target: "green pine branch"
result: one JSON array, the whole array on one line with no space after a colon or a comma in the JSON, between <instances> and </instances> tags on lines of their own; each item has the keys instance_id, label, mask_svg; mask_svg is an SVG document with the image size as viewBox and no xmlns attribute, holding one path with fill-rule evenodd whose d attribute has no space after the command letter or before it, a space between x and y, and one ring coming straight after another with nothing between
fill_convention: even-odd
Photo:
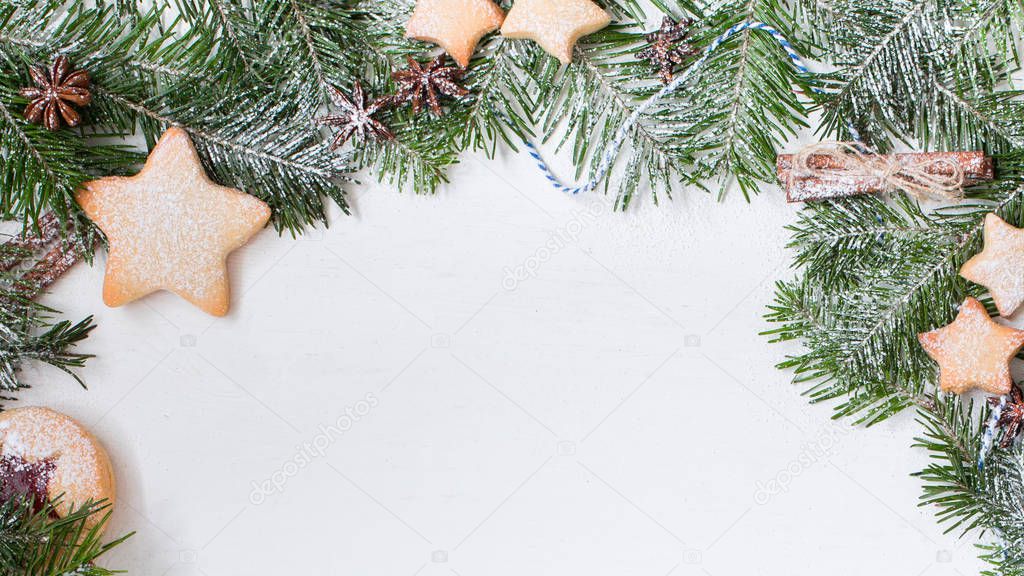
<instances>
[{"instance_id":1,"label":"green pine branch","mask_svg":"<svg viewBox=\"0 0 1024 576\"><path fill-rule=\"evenodd\" d=\"M379 116L396 134L394 141L356 143L355 162L359 167L368 169L380 179L399 187L430 193L447 180L447 170L458 161L460 153L469 150L486 150L492 157L500 143L514 149L531 133L533 102L530 93L530 71L540 52L534 47L492 33L481 41L462 82L472 94L457 101L446 101L446 113L439 118L426 111L415 117L406 106L384 111ZM411 0L359 0L352 3L347 32L354 53L363 55L362 65L368 79L374 81L373 94L378 95L393 93L396 87L390 79L392 73L406 67L406 56L413 55L422 61L438 52L437 48L427 43L404 39L404 26L416 4Z\"/></svg>"},{"instance_id":2,"label":"green pine branch","mask_svg":"<svg viewBox=\"0 0 1024 576\"><path fill-rule=\"evenodd\" d=\"M734 180L747 198L757 191L758 184L774 181L774 161L777 148L798 128L805 126L806 108L794 88L807 89L806 79L799 78L788 57L775 40L761 32L746 29L718 48L691 80L646 113L631 132L627 148L620 155L621 177L604 185L615 189L619 208L627 207L641 186L649 186L656 202L660 193L670 194L672 185L679 180L703 186L706 180L720 179L719 196L723 196ZM539 73L541 87L540 108L545 111L544 137L560 137L560 146L569 147L577 169L576 180L592 173L607 151L617 129L634 110L661 88L649 63L637 60L635 54L646 45L644 25L616 25L585 40L577 49L577 62L563 70L550 64ZM768 0L725 3L703 18L690 42L702 49L737 23L759 21L771 24L800 46L790 19L781 3ZM662 6L666 13L677 19L689 14L702 14L697 6Z\"/></svg>"},{"instance_id":3,"label":"green pine branch","mask_svg":"<svg viewBox=\"0 0 1024 576\"><path fill-rule=\"evenodd\" d=\"M266 0L253 4L257 26L262 33L262 51L274 46L275 53L271 56L269 65L276 80L282 85L296 87L289 96L301 99L301 110L311 118L316 114L319 107L328 103L330 86L348 89L356 78L360 78L363 59L352 44L347 28L349 17L344 2L329 3L312 0Z\"/></svg>"},{"instance_id":4,"label":"green pine branch","mask_svg":"<svg viewBox=\"0 0 1024 576\"><path fill-rule=\"evenodd\" d=\"M615 25L593 35L577 46L574 63L565 68L549 57L543 60L536 76L540 89L537 106L544 119L541 127L544 140L557 139L557 150L569 148L576 170L574 181L588 178L596 170L619 128L640 104L655 94L660 88L649 64L628 56L645 46L644 34L634 26ZM641 119L631 131L627 149L620 155L625 157L625 167L619 177L605 181L606 190L615 188L617 207L626 208L646 180L656 203L659 193L670 194L672 182L694 161L692 150L684 144L695 121L692 109L679 94L666 98L662 105Z\"/></svg>"},{"instance_id":5,"label":"green pine branch","mask_svg":"<svg viewBox=\"0 0 1024 576\"><path fill-rule=\"evenodd\" d=\"M104 501L81 503L57 518L56 511L60 501L48 503L39 510L34 510L32 498L13 498L0 504L0 573L12 576L109 576L117 572L95 565L99 558L133 535L129 534L105 543L100 539L110 517L110 504Z\"/></svg>"},{"instance_id":6,"label":"green pine branch","mask_svg":"<svg viewBox=\"0 0 1024 576\"><path fill-rule=\"evenodd\" d=\"M199 53L203 59L211 54L208 46L204 46L204 39L216 38L218 65L230 80L241 81L250 75L265 79L262 75L263 64L265 59L262 55L267 46L260 44L259 24L241 0L173 0L183 22L172 24L169 29L179 31L182 36L195 35L197 42L180 41L172 43L175 48L186 47L193 49L203 46ZM164 58L171 68L189 57L172 48L167 54L153 51L152 55Z\"/></svg>"},{"instance_id":7,"label":"green pine branch","mask_svg":"<svg viewBox=\"0 0 1024 576\"><path fill-rule=\"evenodd\" d=\"M83 383L75 369L83 367L90 354L75 352L74 348L85 339L94 327L91 316L74 323L66 320L55 321L53 310L26 300L18 293L10 289L2 289L0 293L0 299L3 303L0 307L0 400L14 400L13 393L30 386L19 377L22 366L28 362L40 362L54 367L70 375L78 382Z\"/></svg>"},{"instance_id":8,"label":"green pine branch","mask_svg":"<svg viewBox=\"0 0 1024 576\"><path fill-rule=\"evenodd\" d=\"M329 198L347 211L341 183L352 168L347 155L331 153L312 119L315 108L300 78L269 88L264 79L282 72L280 59L261 53L267 45L252 38L263 18L280 17L276 12L256 14L230 0L183 0L182 15L165 27L163 12L156 9L128 18L109 4L91 8L73 7L66 16L57 9L61 3L36 1L7 9L6 18L0 20L0 38L16 38L7 44L2 61L12 64L14 82L25 82L28 63L51 61L56 53L67 53L78 66L91 70L95 103L84 110L90 131L115 136L141 130L151 145L169 125L180 125L190 132L212 177L223 184L240 188L267 201L273 209L276 228L296 233L311 224L327 221L322 198ZM0 143L8 149L25 148L26 138L40 142L0 174L13 181L5 207L21 216L29 205L34 215L47 209L63 214L74 210L73 193L83 181L139 164L140 156L116 146L104 146L82 140L73 130L51 134L18 119L16 107L25 103L14 98L7 112L9 127L0 133ZM295 49L295 43L281 47L285 52Z\"/></svg>"},{"instance_id":9,"label":"green pine branch","mask_svg":"<svg viewBox=\"0 0 1024 576\"><path fill-rule=\"evenodd\" d=\"M993 454L988 460L988 471L978 469L977 461L981 446L982 428L975 419L976 410L972 403L963 404L957 395L949 395L936 401L931 410L920 410L917 420L923 431L915 440L914 447L929 451L930 462L923 470L915 474L924 483L920 506L935 506L938 521L946 525L946 533L958 530L964 533L991 525L992 511L985 497L990 479L992 466L1000 453ZM983 417L988 413L982 412L977 415Z\"/></svg>"},{"instance_id":10,"label":"green pine branch","mask_svg":"<svg viewBox=\"0 0 1024 576\"><path fill-rule=\"evenodd\" d=\"M799 341L804 349L779 364L796 372L795 381L804 385L812 402L832 401L835 417L849 417L868 426L915 406L923 432L914 445L929 452L930 464L917 474L923 484L922 505L935 508L937 519L951 531L986 539L981 557L993 566L989 574L1024 575L1024 462L1020 445L991 451L982 470L977 464L989 411L936 391L937 367L921 348L915 335L950 323L965 296L985 297L984 289L959 278L961 264L980 250L984 216L993 211L1016 226L1024 225L1024 179L1019 151L1024 141L1024 113L1019 92L1011 88L1011 74L1019 68L1014 39L1020 30L1021 4L1016 0L971 0L963 3L938 0L838 0L825 3L807 0L795 14L813 30L809 37L823 47L823 59L839 68L822 78L827 93L816 99L824 117L822 131L848 140L851 124L870 143L883 149L902 139L925 148L983 150L997 154L998 181L973 188L964 203L931 211L898 194L892 200L864 197L808 204L791 229L797 277L779 284L766 318L777 326L766 333L775 341Z\"/></svg>"},{"instance_id":11,"label":"green pine branch","mask_svg":"<svg viewBox=\"0 0 1024 576\"><path fill-rule=\"evenodd\" d=\"M696 86L683 88L694 96L690 104L708 115L698 125L700 137L691 147L704 152L689 180L694 183L712 179L721 181L719 197L725 194L731 181L735 181L746 198L757 192L761 183L775 182L775 155L785 141L794 135L799 128L807 127L805 98L811 94L809 79L801 77L778 42L763 32L748 29L737 34L712 55L707 64L695 77ZM700 44L705 45L734 25L747 22L762 22L771 25L791 41L797 51L808 57L812 55L811 45L803 42L786 3L770 0L744 0L725 3L705 19L709 27Z\"/></svg>"},{"instance_id":12,"label":"green pine branch","mask_svg":"<svg viewBox=\"0 0 1024 576\"><path fill-rule=\"evenodd\" d=\"M0 244L0 336L0 410L3 410L3 401L15 399L14 394L30 385L21 378L21 368L27 363L33 362L47 364L69 374L80 384L84 385L77 371L92 355L78 352L76 348L89 334L94 327L91 316L77 322L56 319L57 311L30 300L39 287L25 284L22 279L23 273L34 266L36 255L55 242L65 242L76 236L91 238L90 233L72 234L66 239L59 237L62 232L66 233L66 226L59 224L61 231L54 231L54 238L47 239L32 226L27 226L22 234ZM88 258L88 244L81 243L71 249L82 250ZM40 238L38 246L30 242Z\"/></svg>"},{"instance_id":13,"label":"green pine branch","mask_svg":"<svg viewBox=\"0 0 1024 576\"><path fill-rule=\"evenodd\" d=\"M1013 36L1024 13L1018 0L973 0L966 2L942 0L837 0L824 6L814 0L805 0L798 12L814 39L823 45L827 61L839 69L822 77L828 93L818 99L823 112L821 132L850 140L852 125L866 142L885 150L895 142L917 140L923 147L978 147L1002 153L1020 145L1020 134L998 116L1022 117L1019 105L1013 111L993 110L992 91L1007 82L1019 63ZM998 98L1000 106L1016 94L1007 93ZM1008 128L1015 133L1011 136L1001 133Z\"/></svg>"},{"instance_id":14,"label":"green pine branch","mask_svg":"<svg viewBox=\"0 0 1024 576\"><path fill-rule=\"evenodd\" d=\"M98 98L106 101L104 105L124 111L131 122L138 122L152 142L170 125L179 126L189 132L211 177L223 184L241 189L267 202L273 210L275 227L297 233L306 227L327 220L322 198L328 197L344 210L348 209L344 194L337 184L350 169L347 157L331 151L307 118L292 112L290 103L280 101L273 95L268 97L255 88L251 92L223 94L202 109L195 108L193 95L186 89L173 89L157 98L137 99L137 94L126 94L98 82L95 86Z\"/></svg>"},{"instance_id":15,"label":"green pine branch","mask_svg":"<svg viewBox=\"0 0 1024 576\"><path fill-rule=\"evenodd\" d=\"M844 399L836 408L836 417L856 415L860 422L875 423L910 405L926 406L921 394L934 382L935 366L919 347L916 335L949 323L966 295L982 296L979 289L959 277L959 267L980 248L984 216L994 211L1016 225L1024 224L1024 186L1021 182L1020 157L1002 157L1000 182L973 189L970 203L928 214L908 199L891 205L873 196L810 204L791 228L800 274L795 280L781 283L767 319L780 325L767 333L779 340L801 339L808 350L785 361L780 367L795 369L799 381L812 383L808 393L813 401Z\"/></svg>"},{"instance_id":16,"label":"green pine branch","mask_svg":"<svg viewBox=\"0 0 1024 576\"><path fill-rule=\"evenodd\" d=\"M64 221L77 212L73 194L82 183L101 174L123 172L139 161L140 155L124 146L115 144L89 144L82 139L82 131L65 130L52 132L24 120L22 113L27 101L18 94L19 89L31 85L28 69L30 65L52 61L52 55L74 45L95 46L115 43L118 39L135 35L138 31L120 23L112 9L74 7L63 17L60 12L61 2L37 1L23 4L0 6L0 150L7 151L0 167L0 218L34 222L43 212L54 212ZM63 18L60 24L42 35L40 28L55 18ZM79 64L89 62L94 55L89 51L79 51Z\"/></svg>"},{"instance_id":17,"label":"green pine branch","mask_svg":"<svg viewBox=\"0 0 1024 576\"><path fill-rule=\"evenodd\" d=\"M928 451L930 463L916 475L924 482L920 505L935 507L938 521L946 526L946 532L958 531L963 535L970 534L987 539L988 543L979 545L982 559L991 564L992 569L982 572L987 575L1018 576L1024 572L1024 450L1019 442L1008 448L993 447L986 455L983 467L978 467L985 425L991 412L987 407L976 407L970 402L963 402L954 394L935 403L934 409L920 412L918 420L924 430L913 446ZM998 446L998 432L993 446Z\"/></svg>"}]
</instances>

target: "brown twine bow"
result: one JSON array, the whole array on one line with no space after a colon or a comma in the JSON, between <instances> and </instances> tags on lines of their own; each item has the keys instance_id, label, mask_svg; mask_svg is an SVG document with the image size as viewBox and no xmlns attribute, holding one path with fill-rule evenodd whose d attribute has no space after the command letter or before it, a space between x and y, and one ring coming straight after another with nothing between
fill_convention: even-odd
<instances>
[{"instance_id":1,"label":"brown twine bow","mask_svg":"<svg viewBox=\"0 0 1024 576\"><path fill-rule=\"evenodd\" d=\"M837 141L824 141L804 148L793 157L793 174L798 177L835 177L852 178L862 177L878 179L885 191L901 190L919 199L927 197L956 200L962 198L965 176L964 168L956 161L946 158L926 158L918 160L892 155L867 154L854 143ZM811 165L811 157L822 157L835 162L825 162L826 167L815 167ZM842 166L837 168L830 165Z\"/></svg>"}]
</instances>

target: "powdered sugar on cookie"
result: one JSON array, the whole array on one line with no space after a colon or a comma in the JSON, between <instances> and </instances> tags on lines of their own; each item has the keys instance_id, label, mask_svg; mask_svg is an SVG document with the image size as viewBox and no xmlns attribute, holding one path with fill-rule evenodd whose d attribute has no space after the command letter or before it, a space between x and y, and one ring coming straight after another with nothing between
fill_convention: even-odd
<instances>
[{"instance_id":1,"label":"powdered sugar on cookie","mask_svg":"<svg viewBox=\"0 0 1024 576\"><path fill-rule=\"evenodd\" d=\"M1000 325L991 319L982 304L973 298L967 298L953 323L941 328L917 336L927 354L938 363L940 368L940 386L942 390L961 394L973 388L979 388L993 394L1007 394L1012 384L1009 367L1010 360L1024 344L1024 331Z\"/></svg>"},{"instance_id":2,"label":"powdered sugar on cookie","mask_svg":"<svg viewBox=\"0 0 1024 576\"><path fill-rule=\"evenodd\" d=\"M962 268L960 273L964 278L988 288L1001 315L1008 316L1014 313L1024 302L1024 230L1012 226L995 214L990 213L985 217L983 251L970 259Z\"/></svg>"},{"instance_id":3,"label":"powdered sugar on cookie","mask_svg":"<svg viewBox=\"0 0 1024 576\"><path fill-rule=\"evenodd\" d=\"M113 500L115 495L113 473L106 453L91 434L75 421L69 417L46 408L36 407L26 407L0 413L0 458L17 459L29 465L42 462L52 462L52 468L48 472L46 492L50 500L61 498L59 511L64 514L71 506L83 504L88 501Z\"/></svg>"},{"instance_id":4,"label":"powdered sugar on cookie","mask_svg":"<svg viewBox=\"0 0 1024 576\"><path fill-rule=\"evenodd\" d=\"M491 0L419 0L406 28L406 37L432 42L442 46L449 55L464 68L468 66L473 53L480 39L487 33L499 29L504 19L504 12Z\"/></svg>"},{"instance_id":5,"label":"powdered sugar on cookie","mask_svg":"<svg viewBox=\"0 0 1024 576\"><path fill-rule=\"evenodd\" d=\"M170 290L212 315L226 315L229 305L229 285L226 266L227 255L264 227L270 216L269 207L261 201L240 191L216 185L208 179L187 133L177 128L170 128L151 152L144 169L132 178L110 177L87 183L76 197L84 211L108 237L109 245L103 299L109 306L120 306L158 290Z\"/></svg>"},{"instance_id":6,"label":"powdered sugar on cookie","mask_svg":"<svg viewBox=\"0 0 1024 576\"><path fill-rule=\"evenodd\" d=\"M610 15L590 0L517 0L508 14L501 30L503 35L510 38L522 38L534 40L547 52L560 60L562 64L569 64L572 60L572 53L576 43L580 38L604 28L612 21Z\"/></svg>"}]
</instances>

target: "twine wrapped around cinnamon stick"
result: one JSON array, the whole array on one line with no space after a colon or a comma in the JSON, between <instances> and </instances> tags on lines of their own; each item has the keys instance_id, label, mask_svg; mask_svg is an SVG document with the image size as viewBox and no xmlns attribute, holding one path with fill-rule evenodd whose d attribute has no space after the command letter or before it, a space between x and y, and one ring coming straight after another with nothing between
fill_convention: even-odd
<instances>
[{"instance_id":1,"label":"twine wrapped around cinnamon stick","mask_svg":"<svg viewBox=\"0 0 1024 576\"><path fill-rule=\"evenodd\" d=\"M993 160L982 152L912 153L881 155L866 153L852 143L838 142L822 142L805 148L795 155L780 155L777 159L778 177L786 188L789 202L798 202L843 197L863 194L902 191L919 198L959 199L962 195L964 187L994 178Z\"/></svg>"}]
</instances>

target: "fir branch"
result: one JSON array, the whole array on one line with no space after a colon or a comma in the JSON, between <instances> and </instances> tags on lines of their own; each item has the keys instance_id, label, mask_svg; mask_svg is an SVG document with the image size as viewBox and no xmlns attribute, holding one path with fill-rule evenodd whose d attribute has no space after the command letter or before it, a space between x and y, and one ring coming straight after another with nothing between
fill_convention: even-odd
<instances>
[{"instance_id":1,"label":"fir branch","mask_svg":"<svg viewBox=\"0 0 1024 576\"><path fill-rule=\"evenodd\" d=\"M970 69L955 67L936 78L931 101L934 105L920 114L915 133L925 147L932 146L944 149L960 149L985 150L994 153L1024 148L1024 105L1020 100L1021 92L1012 90L994 92L975 86L977 78L967 75Z\"/></svg>"},{"instance_id":2,"label":"fir branch","mask_svg":"<svg viewBox=\"0 0 1024 576\"><path fill-rule=\"evenodd\" d=\"M104 501L81 503L58 517L56 512L61 500L49 503L36 512L31 498L13 498L0 504L0 572L13 576L65 576L71 574L89 576L107 576L117 573L95 565L98 559L133 535L129 534L103 544L100 537L110 518L110 504Z\"/></svg>"},{"instance_id":3,"label":"fir branch","mask_svg":"<svg viewBox=\"0 0 1024 576\"><path fill-rule=\"evenodd\" d=\"M464 84L471 92L470 96L451 103L445 115L439 118L428 115L413 116L404 108L382 112L382 119L396 134L394 141L357 143L355 162L360 168L367 168L379 178L402 188L410 188L421 193L430 193L447 180L447 169L458 161L459 153L468 149L482 149L493 155L499 142L514 148L529 134L534 104L529 94L530 69L541 53L537 48L493 34L482 40L464 79ZM424 43L402 39L404 25L415 6L412 0L362 0L354 2L345 36L371 78L377 81L375 93L384 94L395 90L390 78L393 71L405 67L405 56L433 48Z\"/></svg>"},{"instance_id":4,"label":"fir branch","mask_svg":"<svg viewBox=\"0 0 1024 576\"><path fill-rule=\"evenodd\" d=\"M834 76L835 84L824 105L823 129L830 133L846 134L846 122L852 122L867 142L884 147L889 141L889 127L894 126L907 134L913 127L911 102L934 83L934 67L921 55L939 52L944 41L942 19L945 15L935 6L933 0L900 0L862 3L846 0L837 4L828 21L827 45L832 51L832 61L841 68ZM898 69L892 65L895 61L903 64Z\"/></svg>"},{"instance_id":5,"label":"fir branch","mask_svg":"<svg viewBox=\"0 0 1024 576\"><path fill-rule=\"evenodd\" d=\"M66 130L51 132L23 120L22 110L28 102L18 94L18 89L31 84L27 68L40 62L47 66L58 52L69 52L78 65L88 65L95 60L95 51L85 48L97 43L117 46L116 40L129 34L111 9L72 8L54 28L46 25L58 15L59 3L38 1L0 8L0 151L4 159L0 166L0 218L33 222L44 212L54 212L61 220L66 220L78 211L72 196L80 185L98 174L123 172L140 159L139 154L122 145L90 144L83 140L81 131Z\"/></svg>"},{"instance_id":6,"label":"fir branch","mask_svg":"<svg viewBox=\"0 0 1024 576\"><path fill-rule=\"evenodd\" d=\"M347 157L331 152L303 115L296 116L291 110L291 104L261 94L255 89L249 93L222 95L206 109L196 110L190 94L177 90L147 101L139 101L96 84L97 97L108 100L109 104L129 111L141 121L148 137L153 141L170 125L182 127L191 135L208 172L220 183L242 189L266 201L273 210L275 226L281 231L300 232L305 226L327 221L322 198L328 197L344 210L349 210L343 192L336 184L349 169Z\"/></svg>"},{"instance_id":7,"label":"fir branch","mask_svg":"<svg viewBox=\"0 0 1024 576\"><path fill-rule=\"evenodd\" d=\"M263 58L258 56L267 46L260 46L257 25L246 5L238 0L174 0L179 13L185 20L184 35L200 31L202 36L216 38L217 57L221 68L227 71L234 70L236 81L242 75L256 75L260 77ZM171 61L182 61L181 54L175 54ZM174 30L178 26L170 26Z\"/></svg>"},{"instance_id":8,"label":"fir branch","mask_svg":"<svg viewBox=\"0 0 1024 576\"><path fill-rule=\"evenodd\" d=\"M24 38L53 37L45 46L70 51L71 57L92 71L95 96L87 120L106 135L130 133L140 127L151 145L168 125L181 125L193 135L208 170L220 183L242 188L266 200L273 209L276 228L297 232L305 226L327 220L321 198L328 197L347 210L342 189L337 184L350 167L346 156L330 153L311 121L311 112L296 83L286 83L268 90L260 75L224 72L225 66L235 59L256 63L257 42L247 38L243 43L239 30L254 31L249 14L239 5L189 0L189 31L180 34L178 21L165 31L160 25L161 13L155 9L128 20L108 5L92 9L73 7L67 16L53 9L57 2L30 2L10 13L7 28ZM33 199L26 190L58 188L30 206L34 214L48 208L62 215L74 209L72 194L82 182L100 174L123 171L139 162L140 156L115 146L101 146L70 138L49 143L65 134L46 134L40 127L15 127L46 145L35 145L38 155L22 155L24 166L8 165L9 177L25 179L9 187L23 203ZM9 151L25 147L13 141L25 137L10 128L0 132L0 145ZM22 50L7 60L33 61L33 53ZM3 205L19 215L27 212L26 207L13 201ZM63 178L59 178L71 168L77 169Z\"/></svg>"},{"instance_id":9,"label":"fir branch","mask_svg":"<svg viewBox=\"0 0 1024 576\"><path fill-rule=\"evenodd\" d=\"M1015 38L1018 27L1024 20L1024 5L1018 0L970 0L952 3L953 14L962 22L958 34L954 39L950 48L951 54L967 61L975 60L979 55L992 57L1000 65L1020 64Z\"/></svg>"},{"instance_id":10,"label":"fir branch","mask_svg":"<svg viewBox=\"0 0 1024 576\"><path fill-rule=\"evenodd\" d=\"M713 178L721 178L720 195L724 195L734 177L747 197L756 190L756 183L773 181L775 151L783 138L804 124L806 110L792 88L805 85L776 41L760 32L745 30L717 49L686 86L680 88L643 116L631 133L632 148L625 150L621 180L605 185L617 187L617 206L627 207L643 181L649 182L656 202L660 193L670 193L672 183L681 177L694 185ZM579 178L585 170L594 171L623 120L660 88L647 63L637 61L634 54L646 44L642 32L633 26L616 26L593 36L577 48L577 62L563 71L553 67L541 70L539 108L546 110L545 137L550 139L561 130L561 146L570 143ZM725 3L704 19L703 26L690 41L700 48L709 45L726 30L742 22L764 21L792 37L791 23L780 3L770 0Z\"/></svg>"},{"instance_id":11,"label":"fir branch","mask_svg":"<svg viewBox=\"0 0 1024 576\"><path fill-rule=\"evenodd\" d=\"M915 439L914 447L922 448L930 453L930 464L915 475L923 481L923 492L920 502L920 506L936 506L938 522L947 524L946 533L959 529L963 533L990 525L992 518L992 511L985 497L987 480L991 475L977 469L977 459L981 444L981 427L972 416L975 410L972 404L963 405L957 395L950 395L935 403L932 410L920 410L917 421L923 427L923 434ZM990 473L995 456L989 461Z\"/></svg>"},{"instance_id":12,"label":"fir branch","mask_svg":"<svg viewBox=\"0 0 1024 576\"><path fill-rule=\"evenodd\" d=\"M400 189L409 188L418 193L432 193L443 183L447 183L446 169L458 162L458 154L451 143L450 134L433 130L430 121L420 121L407 115L391 113L386 116L389 125L395 134L395 139L383 142L365 141L353 150L353 161L356 166L369 169L379 180L386 181Z\"/></svg>"},{"instance_id":13,"label":"fir branch","mask_svg":"<svg viewBox=\"0 0 1024 576\"><path fill-rule=\"evenodd\" d=\"M968 147L1003 152L1020 146L1020 126L1024 113L1019 104L1009 103L1016 93L993 94L993 89L1009 80L1010 72L1016 68L1016 52L1012 37L1022 14L1018 0L977 0L969 2L948 2L944 0L855 1L838 0L830 11L815 10L816 3L806 0L802 12L817 39L827 48L831 62L839 67L838 72L824 76L829 93L820 99L823 115L822 131L849 140L852 125L866 142L885 150L896 140L918 139L925 147Z\"/></svg>"},{"instance_id":14,"label":"fir branch","mask_svg":"<svg viewBox=\"0 0 1024 576\"><path fill-rule=\"evenodd\" d=\"M426 43L405 38L405 24L410 16L415 5L413 0L348 0L347 20L343 29L351 50L350 55L358 60L359 66L365 70L368 78L372 80L369 84L376 86L383 86L389 83L391 74L397 67L401 67L407 55L417 56L426 51L435 51L437 48Z\"/></svg>"},{"instance_id":15,"label":"fir branch","mask_svg":"<svg viewBox=\"0 0 1024 576\"><path fill-rule=\"evenodd\" d=\"M813 402L845 398L836 408L836 416L858 415L858 422L875 423L911 405L926 406L922 401L927 387L934 381L935 365L919 347L916 335L948 323L966 295L981 296L980 290L958 277L959 267L979 249L985 214L993 211L1018 224L1024 210L1024 187L1020 179L1020 157L1001 159L1001 182L975 189L972 203L926 215L917 204L906 200L890 206L874 196L808 205L799 222L791 227L802 276L780 286L767 318L781 326L766 333L780 340L802 339L808 350L783 362L780 367L796 369L798 382L813 382L808 392Z\"/></svg>"},{"instance_id":16,"label":"fir branch","mask_svg":"<svg viewBox=\"0 0 1024 576\"><path fill-rule=\"evenodd\" d=\"M67 373L84 386L75 369L80 368L91 355L78 353L73 350L94 328L91 316L77 323L55 320L56 311L36 303L32 300L80 258L89 258L96 239L91 227L78 222L78 231L70 223L62 223L54 213L48 213L39 220L38 226L25 226L21 233L0 244L0 411L4 400L13 400L12 394L29 385L20 378L21 367L28 362L42 362Z\"/></svg>"},{"instance_id":17,"label":"fir branch","mask_svg":"<svg viewBox=\"0 0 1024 576\"><path fill-rule=\"evenodd\" d=\"M328 3L311 0L267 0L254 4L257 27L263 34L262 45L277 47L269 65L280 79L284 75L284 85L299 88L292 91L291 97L300 99L303 112L312 118L320 106L329 102L329 87L349 88L361 75L362 57L352 47L345 27L350 19L344 3Z\"/></svg>"},{"instance_id":18,"label":"fir branch","mask_svg":"<svg viewBox=\"0 0 1024 576\"><path fill-rule=\"evenodd\" d=\"M977 461L981 450L984 425L991 413L987 406L979 409L969 402L965 404L954 394L935 404L935 409L920 412L918 421L924 428L924 434L916 439L914 446L925 449L929 453L930 463L916 475L923 483L922 506L935 506L938 522L945 524L947 533L957 530L963 535L973 531L979 536L989 535L994 543L981 547L982 558L993 565L995 572L986 571L982 574L1020 575L1024 569L1024 451L1019 443L1005 449L994 449L986 456L984 468L978 468Z\"/></svg>"},{"instance_id":19,"label":"fir branch","mask_svg":"<svg viewBox=\"0 0 1024 576\"><path fill-rule=\"evenodd\" d=\"M11 394L30 386L20 378L21 367L27 362L41 362L52 366L70 375L82 385L82 380L74 370L82 367L92 355L74 352L73 348L86 338L94 327L91 316L75 323L66 320L54 321L55 311L29 300L14 287L15 279L9 278L7 287L0 290L0 400L14 400Z\"/></svg>"},{"instance_id":20,"label":"fir branch","mask_svg":"<svg viewBox=\"0 0 1024 576\"><path fill-rule=\"evenodd\" d=\"M494 36L484 45L482 54L466 74L465 85L471 95L454 106L450 113L438 123L441 129L453 136L454 146L458 151L483 150L493 158L499 142L516 151L524 139L532 137L535 103L531 94L533 86L533 73L539 59L546 57L535 44Z\"/></svg>"},{"instance_id":21,"label":"fir branch","mask_svg":"<svg viewBox=\"0 0 1024 576\"><path fill-rule=\"evenodd\" d=\"M707 91L695 90L696 96L691 105L710 112L700 125L704 137L700 149L707 151L690 177L691 183L718 177L722 181L719 197L723 195L734 178L746 198L756 191L758 182L774 182L774 159L777 148L800 127L806 127L806 109L793 87L808 91L808 83L798 76L789 58L775 40L761 32L748 29L741 32L712 56L704 69L696 77L695 82L707 83ZM808 53L809 49L801 43L792 19L782 3L772 0L748 0L724 3L705 20L711 24L702 44L709 42L734 25L756 21L770 24L793 42L799 52Z\"/></svg>"},{"instance_id":22,"label":"fir branch","mask_svg":"<svg viewBox=\"0 0 1024 576\"><path fill-rule=\"evenodd\" d=\"M617 130L640 104L660 89L647 64L622 55L637 52L645 43L643 33L630 26L615 25L592 36L578 46L575 52L576 62L564 68L549 58L543 61L536 75L540 89L537 107L544 112L543 140L559 138L558 149L569 145L577 171L574 178L578 180L594 172L611 144ZM648 179L655 203L659 193L670 194L671 181L694 161L693 152L679 141L688 136L695 119L691 109L677 93L670 96L637 123L630 133L632 145L623 175L614 181L607 180L604 185L616 188L616 205L622 209L629 205L644 178Z\"/></svg>"}]
</instances>

